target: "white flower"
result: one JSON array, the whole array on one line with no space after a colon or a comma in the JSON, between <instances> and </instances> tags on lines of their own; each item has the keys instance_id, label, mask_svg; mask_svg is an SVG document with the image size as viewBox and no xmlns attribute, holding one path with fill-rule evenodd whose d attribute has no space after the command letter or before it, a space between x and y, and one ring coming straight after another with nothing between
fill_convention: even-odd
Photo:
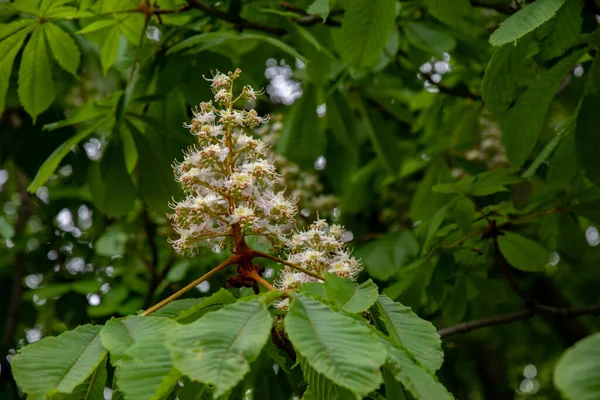
<instances>
[{"instance_id":1,"label":"white flower","mask_svg":"<svg viewBox=\"0 0 600 400\"><path fill-rule=\"evenodd\" d=\"M217 246L223 245L235 252L240 238L233 235L250 233L268 238L275 247L281 248L285 240L284 231L293 224L294 204L281 193L274 194L273 186L279 178L267 152L268 147L261 141L244 132L241 126L249 133L255 126L255 121L260 118L255 111L236 110L233 103L234 83L242 71L238 70L227 75L218 73L210 79L215 102L204 102L192 110L194 117L191 124L184 124L197 139L197 145L189 148L184 152L184 161L173 165L176 180L180 182L187 197L183 201L170 204L174 214L169 215L175 230L181 236L172 242L177 251L187 253L195 252L199 242L208 239ZM243 91L243 98L253 97L260 93L247 86Z\"/></svg>"},{"instance_id":2,"label":"white flower","mask_svg":"<svg viewBox=\"0 0 600 400\"><path fill-rule=\"evenodd\" d=\"M210 112L197 114L195 119L201 124L212 124L215 120L215 115L213 111L208 111Z\"/></svg>"},{"instance_id":3,"label":"white flower","mask_svg":"<svg viewBox=\"0 0 600 400\"><path fill-rule=\"evenodd\" d=\"M326 272L333 273L342 278L355 279L361 268L357 260L350 256L350 252L344 247L345 243L341 239L343 228L338 225L330 225L324 220L317 220L305 231L301 231L293 234L286 244L288 251L287 261L322 275ZM279 290L289 290L292 282L298 282L299 278L295 274L303 274L303 282L315 281L315 278L306 274L290 270L286 268L282 272L276 286Z\"/></svg>"}]
</instances>

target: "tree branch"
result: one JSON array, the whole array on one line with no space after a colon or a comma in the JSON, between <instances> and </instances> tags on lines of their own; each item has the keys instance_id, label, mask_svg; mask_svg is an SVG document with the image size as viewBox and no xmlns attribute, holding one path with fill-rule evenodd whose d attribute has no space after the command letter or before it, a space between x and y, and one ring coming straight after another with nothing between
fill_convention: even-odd
<instances>
[{"instance_id":1,"label":"tree branch","mask_svg":"<svg viewBox=\"0 0 600 400\"><path fill-rule=\"evenodd\" d=\"M279 36L288 32L283 28L264 25L250 21L238 16L232 15L224 11L219 10L210 6L201 0L188 0L188 4L191 8L195 8L201 10L210 15L227 22L234 24L238 30L249 29L256 30Z\"/></svg>"},{"instance_id":2,"label":"tree branch","mask_svg":"<svg viewBox=\"0 0 600 400\"><path fill-rule=\"evenodd\" d=\"M457 325L445 328L439 330L438 333L442 338L458 334L463 334L481 328L510 323L515 321L527 319L536 314L543 314L566 318L574 318L588 315L593 316L600 315L600 305L582 307L578 308L560 308L537 304L534 304L529 308L518 311L500 315L461 323Z\"/></svg>"}]
</instances>

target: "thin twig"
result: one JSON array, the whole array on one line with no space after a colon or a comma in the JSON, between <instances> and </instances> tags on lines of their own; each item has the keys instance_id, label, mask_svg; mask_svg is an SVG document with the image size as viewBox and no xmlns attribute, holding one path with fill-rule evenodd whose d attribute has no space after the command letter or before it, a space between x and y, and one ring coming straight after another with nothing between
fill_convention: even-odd
<instances>
[{"instance_id":1,"label":"thin twig","mask_svg":"<svg viewBox=\"0 0 600 400\"><path fill-rule=\"evenodd\" d=\"M201 277L192 282L172 295L143 312L141 315L147 316L175 300L201 283L210 278L222 270L231 265L236 264L242 259L242 256L231 256L219 265Z\"/></svg>"},{"instance_id":2,"label":"thin twig","mask_svg":"<svg viewBox=\"0 0 600 400\"><path fill-rule=\"evenodd\" d=\"M271 255L267 253L264 253L260 251L252 249L251 252L252 257L266 258L284 265L286 265L297 270L321 280L324 280L324 277L314 272L308 270L298 265L279 258Z\"/></svg>"},{"instance_id":3,"label":"thin twig","mask_svg":"<svg viewBox=\"0 0 600 400\"><path fill-rule=\"evenodd\" d=\"M567 318L574 318L589 315L589 316L600 315L600 305L575 308L560 308L542 305L534 305L529 308L514 312L486 318L461 323L457 325L445 328L439 330L438 333L442 338L457 334L463 334L478 329L491 326L505 324L520 320L527 319L536 314L544 314Z\"/></svg>"}]
</instances>

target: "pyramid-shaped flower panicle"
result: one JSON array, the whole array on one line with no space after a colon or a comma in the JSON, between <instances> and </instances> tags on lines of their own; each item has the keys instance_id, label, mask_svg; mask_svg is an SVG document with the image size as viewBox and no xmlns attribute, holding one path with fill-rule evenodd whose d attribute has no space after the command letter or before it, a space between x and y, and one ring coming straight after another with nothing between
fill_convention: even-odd
<instances>
[{"instance_id":1,"label":"pyramid-shaped flower panicle","mask_svg":"<svg viewBox=\"0 0 600 400\"><path fill-rule=\"evenodd\" d=\"M310 227L306 230L293 233L286 244L288 250L287 261L322 276L326 272L333 273L340 277L351 279L355 279L361 268L358 260L351 256L350 251L345 247L345 243L348 239L348 233L339 225L329 225L325 220L319 219L310 225ZM305 282L317 281L317 279L302 272L297 271L289 267L285 267L276 283L277 289L285 291L293 290ZM280 303L280 308L285 308L286 301Z\"/></svg>"},{"instance_id":2,"label":"pyramid-shaped flower panicle","mask_svg":"<svg viewBox=\"0 0 600 400\"><path fill-rule=\"evenodd\" d=\"M272 163L268 147L262 141L251 136L252 130L262 124L268 123L269 118L259 116L256 111L236 108L238 102L253 100L260 94L248 86L243 87L240 94L234 97L234 83L241 73L240 69L228 74L217 73L210 80L215 101L205 102L194 109L192 122L184 125L197 139L197 145L187 148L182 162L173 164L176 178L181 184L186 197L183 201L170 204L174 211L170 218L179 238L172 243L179 253L193 254L202 241L209 240L218 245L228 245L235 252L234 243L240 240L240 235L264 235L276 245L281 245L283 240L283 226L293 223L296 212L295 202L284 196L283 191L274 191L274 186L281 179Z\"/></svg>"}]
</instances>

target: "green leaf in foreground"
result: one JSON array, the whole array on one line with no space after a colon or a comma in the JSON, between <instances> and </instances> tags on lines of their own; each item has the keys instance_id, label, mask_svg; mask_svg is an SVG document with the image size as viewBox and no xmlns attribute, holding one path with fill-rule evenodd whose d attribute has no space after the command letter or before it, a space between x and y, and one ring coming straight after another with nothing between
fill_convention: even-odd
<instances>
[{"instance_id":1,"label":"green leaf in foreground","mask_svg":"<svg viewBox=\"0 0 600 400\"><path fill-rule=\"evenodd\" d=\"M334 274L326 273L326 279L324 285L328 300L332 301L338 304L344 311L352 313L359 313L365 311L370 308L377 299L378 293L377 285L370 279L359 285L349 279L340 278Z\"/></svg>"},{"instance_id":2,"label":"green leaf in foreground","mask_svg":"<svg viewBox=\"0 0 600 400\"><path fill-rule=\"evenodd\" d=\"M304 358L300 357L300 364L304 378L308 385L307 389L304 393L302 398L305 400L319 400L323 399L332 400L348 400L353 399L360 400L361 397L344 388L337 385L317 372L308 364Z\"/></svg>"},{"instance_id":3,"label":"green leaf in foreground","mask_svg":"<svg viewBox=\"0 0 600 400\"><path fill-rule=\"evenodd\" d=\"M246 302L239 302L225 307L218 311L207 314L193 323L179 327L167 340L167 345L171 352L174 365L186 376L193 380L214 385L216 397L223 395L236 385L250 371L250 363L257 358L269 337L272 325L272 319L265 306L258 299Z\"/></svg>"},{"instance_id":4,"label":"green leaf in foreground","mask_svg":"<svg viewBox=\"0 0 600 400\"><path fill-rule=\"evenodd\" d=\"M597 400L600 395L600 333L597 333L578 342L564 353L557 364L554 373L554 383L567 400Z\"/></svg>"},{"instance_id":5,"label":"green leaf in foreground","mask_svg":"<svg viewBox=\"0 0 600 400\"><path fill-rule=\"evenodd\" d=\"M453 399L446 389L436 378L436 377L416 363L405 349L394 344L387 340L381 339L386 347L388 354L386 366L397 381L401 383L404 389L412 394L415 399L448 400Z\"/></svg>"},{"instance_id":6,"label":"green leaf in foreground","mask_svg":"<svg viewBox=\"0 0 600 400\"><path fill-rule=\"evenodd\" d=\"M513 42L518 39L531 32L553 17L565 2L565 0L537 0L504 20L498 29L491 34L489 41L493 46L501 46L505 44Z\"/></svg>"},{"instance_id":7,"label":"green leaf in foreground","mask_svg":"<svg viewBox=\"0 0 600 400\"><path fill-rule=\"evenodd\" d=\"M45 399L49 393L71 393L92 374L106 355L106 351L100 341L99 333L102 326L84 325L55 337L48 337L23 348L11 361L12 370L16 381L30 399Z\"/></svg>"},{"instance_id":8,"label":"green leaf in foreground","mask_svg":"<svg viewBox=\"0 0 600 400\"><path fill-rule=\"evenodd\" d=\"M512 266L520 270L528 272L540 272L545 271L549 256L547 250L538 243L521 235L510 232L504 232L504 235L498 236L498 242L501 253Z\"/></svg>"},{"instance_id":9,"label":"green leaf in foreground","mask_svg":"<svg viewBox=\"0 0 600 400\"><path fill-rule=\"evenodd\" d=\"M366 395L380 386L382 379L380 368L385 361L386 351L369 329L357 321L343 314L336 312L324 304L303 295L296 295L291 303L289 312L285 319L285 329L291 342L294 347L313 369L337 385L353 391L362 396Z\"/></svg>"},{"instance_id":10,"label":"green leaf in foreground","mask_svg":"<svg viewBox=\"0 0 600 400\"><path fill-rule=\"evenodd\" d=\"M378 316L383 323L390 339L407 350L424 368L433 373L439 369L443 362L443 352L441 349L441 340L434 326L429 322L418 317L410 308L393 301L388 297L383 295L378 297L377 308Z\"/></svg>"}]
</instances>

